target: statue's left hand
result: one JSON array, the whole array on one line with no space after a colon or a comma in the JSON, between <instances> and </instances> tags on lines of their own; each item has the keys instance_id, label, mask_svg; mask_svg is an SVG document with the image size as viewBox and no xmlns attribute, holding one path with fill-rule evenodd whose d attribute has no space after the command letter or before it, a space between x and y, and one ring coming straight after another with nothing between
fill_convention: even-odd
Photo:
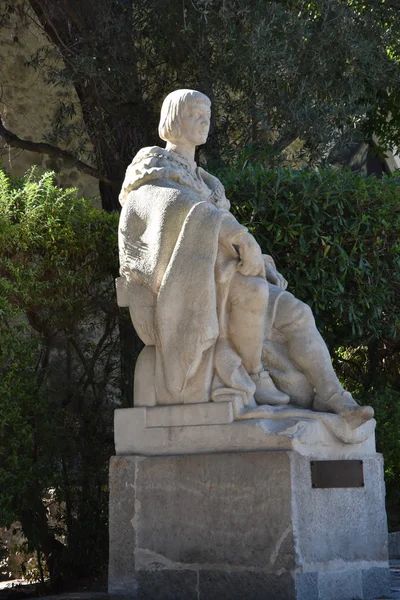
<instances>
[{"instance_id":1,"label":"statue's left hand","mask_svg":"<svg viewBox=\"0 0 400 600\"><path fill-rule=\"evenodd\" d=\"M275 264L271 256L267 255L263 255L265 267L266 274L266 278L268 282L280 288L285 290L288 284L287 280L277 271Z\"/></svg>"}]
</instances>

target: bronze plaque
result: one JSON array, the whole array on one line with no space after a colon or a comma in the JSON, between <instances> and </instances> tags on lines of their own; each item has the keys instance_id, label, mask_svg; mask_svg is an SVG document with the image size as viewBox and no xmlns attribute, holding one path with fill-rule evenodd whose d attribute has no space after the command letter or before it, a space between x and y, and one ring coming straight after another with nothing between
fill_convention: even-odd
<instances>
[{"instance_id":1,"label":"bronze plaque","mask_svg":"<svg viewBox=\"0 0 400 600\"><path fill-rule=\"evenodd\" d=\"M363 467L363 460L319 460L317 461L311 461L311 479L313 488L358 488L364 486Z\"/></svg>"}]
</instances>

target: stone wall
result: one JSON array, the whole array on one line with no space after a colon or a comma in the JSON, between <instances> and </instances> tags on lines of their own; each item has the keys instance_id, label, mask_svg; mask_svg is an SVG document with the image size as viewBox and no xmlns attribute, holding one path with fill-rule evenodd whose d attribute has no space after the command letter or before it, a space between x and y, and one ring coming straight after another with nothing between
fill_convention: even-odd
<instances>
[{"instance_id":1,"label":"stone wall","mask_svg":"<svg viewBox=\"0 0 400 600\"><path fill-rule=\"evenodd\" d=\"M72 86L68 88L48 84L45 79L45 68L34 68L28 64L39 48L46 47L51 53L52 60L57 59L57 52L38 25L36 17L25 0L13 0L13 9L10 13L7 0L0 0L0 14L2 18L0 25L0 54L1 58L0 79L0 109L5 127L22 138L37 142L43 142L45 136L51 133L56 111L60 101L74 103L76 110L75 123L82 123L82 117L76 93ZM15 175L22 175L30 166L35 165L61 173L57 178L57 183L65 187L78 187L80 195L91 198L99 194L97 180L73 168L67 167L61 159L5 146L0 137L0 156L6 170Z\"/></svg>"},{"instance_id":2,"label":"stone wall","mask_svg":"<svg viewBox=\"0 0 400 600\"><path fill-rule=\"evenodd\" d=\"M388 546L389 552L389 559L393 560L397 560L400 559L400 532L391 532L393 533L389 533L389 542Z\"/></svg>"}]
</instances>

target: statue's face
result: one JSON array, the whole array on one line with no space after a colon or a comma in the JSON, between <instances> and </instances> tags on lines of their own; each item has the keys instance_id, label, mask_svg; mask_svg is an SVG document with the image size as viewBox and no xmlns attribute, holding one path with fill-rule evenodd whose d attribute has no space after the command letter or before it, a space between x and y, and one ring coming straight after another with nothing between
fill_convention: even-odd
<instances>
[{"instance_id":1,"label":"statue's face","mask_svg":"<svg viewBox=\"0 0 400 600\"><path fill-rule=\"evenodd\" d=\"M186 141L195 146L203 145L207 141L210 125L210 120L211 112L210 107L205 104L188 103L184 108L181 120L182 124L182 136Z\"/></svg>"}]
</instances>

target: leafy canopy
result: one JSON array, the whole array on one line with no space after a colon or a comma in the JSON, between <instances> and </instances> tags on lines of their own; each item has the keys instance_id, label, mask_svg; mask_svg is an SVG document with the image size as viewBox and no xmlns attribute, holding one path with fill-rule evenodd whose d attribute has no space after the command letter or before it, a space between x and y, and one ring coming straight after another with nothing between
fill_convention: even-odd
<instances>
[{"instance_id":1,"label":"leafy canopy","mask_svg":"<svg viewBox=\"0 0 400 600\"><path fill-rule=\"evenodd\" d=\"M75 189L63 190L54 186L54 174L32 171L20 179L11 178L0 169L0 479L3 484L0 491L0 524L7 525L16 520L20 521L30 549L44 553L52 581L98 571L104 567L107 554L107 460L112 451L111 427L113 408L120 401L119 370L118 309L115 302L114 277L117 271L117 216L94 208L91 201L77 198ZM57 518L53 521L46 509L46 500L50 496L58 504Z\"/></svg>"},{"instance_id":2,"label":"leafy canopy","mask_svg":"<svg viewBox=\"0 0 400 600\"><path fill-rule=\"evenodd\" d=\"M61 95L49 141L65 146L93 163L108 182L102 181L100 192L105 209L118 209L118 195L126 167L140 147L158 143L157 126L162 98L176 88L196 88L209 95L213 103L213 122L209 141L201 154L215 163L236 158L243 146L251 143L269 147L276 160L285 148L297 138L303 141L303 158L312 164L329 155L333 146L343 143L361 130L369 139L373 133L379 136L384 149L392 148L398 142L399 126L400 55L396 9L390 0L230 0L85 0L25 0L16 17L14 3L8 2L10 11L3 19L3 27L32 27L32 14L51 40L30 56L30 65L44 73L50 86L75 87L83 119L82 127L75 119L76 105ZM89 140L94 150L88 154Z\"/></svg>"}]
</instances>

